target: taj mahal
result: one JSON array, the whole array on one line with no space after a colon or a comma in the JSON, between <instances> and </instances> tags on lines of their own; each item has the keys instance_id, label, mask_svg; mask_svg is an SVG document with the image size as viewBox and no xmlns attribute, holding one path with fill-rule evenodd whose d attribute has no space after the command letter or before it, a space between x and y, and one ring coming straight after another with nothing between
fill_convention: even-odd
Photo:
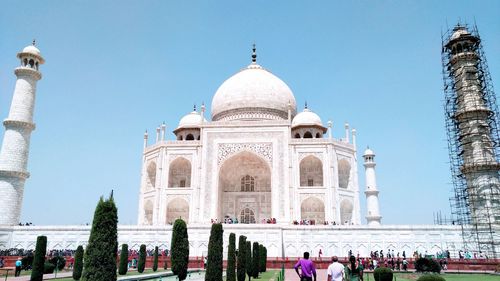
<instances>
[{"instance_id":1,"label":"taj mahal","mask_svg":"<svg viewBox=\"0 0 500 281\"><path fill-rule=\"evenodd\" d=\"M211 122L206 120L204 104L199 112L195 110L182 117L174 133L177 141L165 141L165 125L158 127L153 144L148 143L148 134L144 134L144 152L138 221L140 225L167 225L180 217L191 223L205 223L213 221L252 224L265 222L270 219L278 223L306 222L317 224L327 223L358 225L362 223L360 211L357 163L356 130L349 131L349 125L345 124L345 136L334 139L331 132L332 122L324 124L319 116L306 106L301 112L297 112L296 100L290 88L279 78L258 64L254 46L251 63L228 79L219 87L212 100ZM374 168L373 151L366 149L364 156L368 184L365 193L368 198L368 213L366 217L368 225L380 225L380 218Z\"/></svg>"},{"instance_id":2,"label":"taj mahal","mask_svg":"<svg viewBox=\"0 0 500 281\"><path fill-rule=\"evenodd\" d=\"M296 257L307 251L316 254L321 250L325 256L335 255L346 256L348 250L366 257L371 251L388 250L410 253L414 251L434 253L449 250L454 257L464 248L461 227L457 225L385 225L379 210L379 190L377 186L375 152L369 148L358 148L356 144L356 130L344 123L345 134L336 137L332 133L333 122L324 120L306 105L298 106L293 93L286 83L258 62L255 45L248 64L224 81L212 97L211 112L206 112L204 104L183 116L173 132L176 140L167 141L165 124L158 126L155 132L144 133L141 175L137 225L119 225L119 243L128 243L131 249L137 249L141 243L149 247L169 248L172 232L172 222L179 217L188 223L191 256L206 255L211 223L224 222L224 242L227 243L229 233L246 236L251 240L259 241L267 247L269 257ZM87 244L90 226L78 225L55 225L24 227L18 227L25 182L30 175L27 169L30 136L35 127L33 120L37 83L42 77L42 69L45 61L40 50L33 43L17 54L20 64L15 70L17 79L9 115L4 122L5 133L0 154L0 248L34 248L37 235L47 235L49 249L71 249ZM366 197L366 213L361 213L360 196ZM365 177L366 186L358 186L361 175ZM358 172L358 161L362 161L365 171Z\"/></svg>"}]
</instances>

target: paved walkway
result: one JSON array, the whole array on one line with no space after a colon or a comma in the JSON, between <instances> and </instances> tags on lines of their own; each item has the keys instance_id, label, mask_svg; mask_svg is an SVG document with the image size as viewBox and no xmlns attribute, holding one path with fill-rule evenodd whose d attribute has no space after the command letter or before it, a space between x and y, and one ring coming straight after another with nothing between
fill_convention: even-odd
<instances>
[{"instance_id":1,"label":"paved walkway","mask_svg":"<svg viewBox=\"0 0 500 281\"><path fill-rule=\"evenodd\" d=\"M32 275L23 275L18 277L14 277L14 272L9 272L9 276L7 280L18 281L29 281L31 276ZM61 272L57 273L57 275L58 278L63 277L70 277L72 276L72 272ZM55 274L44 274L43 277L44 280L50 279L54 279L55 278ZM5 276L1 276L0 279L1 281L5 280Z\"/></svg>"}]
</instances>

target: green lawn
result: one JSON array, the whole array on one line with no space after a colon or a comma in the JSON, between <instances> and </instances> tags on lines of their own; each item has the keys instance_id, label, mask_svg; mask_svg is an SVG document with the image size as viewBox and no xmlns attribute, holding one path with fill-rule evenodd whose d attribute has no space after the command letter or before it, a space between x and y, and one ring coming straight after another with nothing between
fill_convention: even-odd
<instances>
[{"instance_id":1,"label":"green lawn","mask_svg":"<svg viewBox=\"0 0 500 281\"><path fill-rule=\"evenodd\" d=\"M439 275L447 281L500 281L500 276L496 275L480 274L445 274L447 273ZM408 273L396 273L394 281L414 281L418 279L422 274ZM371 273L366 273L363 281L374 281L373 274Z\"/></svg>"}]
</instances>

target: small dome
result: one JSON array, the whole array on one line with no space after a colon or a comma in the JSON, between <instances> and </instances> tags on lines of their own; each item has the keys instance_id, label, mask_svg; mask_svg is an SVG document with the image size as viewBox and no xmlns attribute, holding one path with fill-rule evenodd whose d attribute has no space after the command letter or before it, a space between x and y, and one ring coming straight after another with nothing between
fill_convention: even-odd
<instances>
[{"instance_id":1,"label":"small dome","mask_svg":"<svg viewBox=\"0 0 500 281\"><path fill-rule=\"evenodd\" d=\"M373 156L375 155L373 151L368 147L365 151L363 155L364 156Z\"/></svg>"},{"instance_id":2,"label":"small dome","mask_svg":"<svg viewBox=\"0 0 500 281\"><path fill-rule=\"evenodd\" d=\"M306 108L301 112L299 113L293 118L292 123L292 128L300 126L318 126L323 127L322 121L318 115L307 108Z\"/></svg>"},{"instance_id":3,"label":"small dome","mask_svg":"<svg viewBox=\"0 0 500 281\"><path fill-rule=\"evenodd\" d=\"M192 111L192 112L186 115L182 118L181 119L177 128L177 129L184 128L194 128L199 127L202 123L202 119L204 123L208 121L207 120L202 118L201 114L195 111Z\"/></svg>"},{"instance_id":4,"label":"small dome","mask_svg":"<svg viewBox=\"0 0 500 281\"><path fill-rule=\"evenodd\" d=\"M286 119L288 115L288 110L290 106L292 111L292 116L295 115L296 107L296 102L293 94L289 87L280 79L254 62L253 63L248 66L225 81L217 90L212 100L212 120L259 119Z\"/></svg>"},{"instance_id":5,"label":"small dome","mask_svg":"<svg viewBox=\"0 0 500 281\"><path fill-rule=\"evenodd\" d=\"M40 50L33 45L28 45L30 46L25 47L22 52L23 53L29 53L34 55L41 56Z\"/></svg>"}]
</instances>

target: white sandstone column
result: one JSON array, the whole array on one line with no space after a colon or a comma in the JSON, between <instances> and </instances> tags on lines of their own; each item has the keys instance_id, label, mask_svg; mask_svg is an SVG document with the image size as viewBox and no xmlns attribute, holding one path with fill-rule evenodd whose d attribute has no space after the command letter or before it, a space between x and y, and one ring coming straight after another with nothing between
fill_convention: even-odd
<instances>
[{"instance_id":1,"label":"white sandstone column","mask_svg":"<svg viewBox=\"0 0 500 281\"><path fill-rule=\"evenodd\" d=\"M29 153L29 146L31 133L35 127L33 120L33 113L35 104L36 88L37 81L41 79L42 75L39 71L39 66L45 62L39 51L34 44L22 49L24 50L16 55L21 60L21 65L14 70L17 77L14 93L10 110L8 117L4 120L5 132L0 154L0 225L14 225L19 223L22 204L25 180L30 176L27 170L27 164Z\"/></svg>"}]
</instances>

